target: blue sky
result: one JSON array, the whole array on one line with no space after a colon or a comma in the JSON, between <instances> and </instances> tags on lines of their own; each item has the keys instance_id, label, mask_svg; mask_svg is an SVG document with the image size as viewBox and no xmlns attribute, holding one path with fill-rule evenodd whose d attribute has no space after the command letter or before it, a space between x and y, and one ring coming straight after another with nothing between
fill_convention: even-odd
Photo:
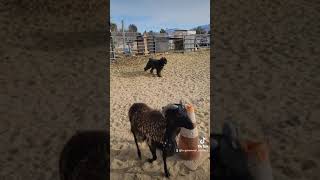
<instances>
[{"instance_id":1,"label":"blue sky","mask_svg":"<svg viewBox=\"0 0 320 180\"><path fill-rule=\"evenodd\" d=\"M121 25L121 21L123 18L125 28L127 28L129 24L135 24L138 28L139 33L145 31L143 30L150 31L148 30L159 31L161 28L166 29L174 28L189 29L201 25L210 24L210 0L110 0L110 10L111 22L115 22L120 29Z\"/></svg>"}]
</instances>

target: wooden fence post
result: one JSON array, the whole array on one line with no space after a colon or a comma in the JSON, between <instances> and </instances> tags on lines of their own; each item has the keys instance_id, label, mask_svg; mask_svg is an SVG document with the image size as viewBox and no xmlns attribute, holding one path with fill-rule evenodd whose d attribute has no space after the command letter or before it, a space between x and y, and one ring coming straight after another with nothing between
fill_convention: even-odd
<instances>
[{"instance_id":1,"label":"wooden fence post","mask_svg":"<svg viewBox=\"0 0 320 180\"><path fill-rule=\"evenodd\" d=\"M148 44L147 37L148 39L147 33L144 33L143 40L144 38L144 46L145 50L144 52L145 56L147 54L149 54L148 48Z\"/></svg>"}]
</instances>

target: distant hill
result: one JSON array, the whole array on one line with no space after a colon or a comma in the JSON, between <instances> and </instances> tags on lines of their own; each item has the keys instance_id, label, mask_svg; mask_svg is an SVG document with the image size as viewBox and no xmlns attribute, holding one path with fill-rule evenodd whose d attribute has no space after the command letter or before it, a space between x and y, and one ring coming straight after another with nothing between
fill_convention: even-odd
<instances>
[{"instance_id":1,"label":"distant hill","mask_svg":"<svg viewBox=\"0 0 320 180\"><path fill-rule=\"evenodd\" d=\"M206 24L208 25L201 25L200 27L203 29L207 32L210 30L210 24ZM198 26L193 28L190 30L195 30Z\"/></svg>"},{"instance_id":2,"label":"distant hill","mask_svg":"<svg viewBox=\"0 0 320 180\"><path fill-rule=\"evenodd\" d=\"M199 26L202 28L206 31L208 32L210 29L210 24L205 25Z\"/></svg>"},{"instance_id":3,"label":"distant hill","mask_svg":"<svg viewBox=\"0 0 320 180\"><path fill-rule=\"evenodd\" d=\"M171 34L175 33L173 32L180 29L181 28L173 28L171 29L165 29L166 33Z\"/></svg>"},{"instance_id":4,"label":"distant hill","mask_svg":"<svg viewBox=\"0 0 320 180\"><path fill-rule=\"evenodd\" d=\"M170 29L165 29L165 30L168 34L172 34L175 30L178 30L182 28L172 28ZM205 24L207 25L202 25L199 27L203 28L207 33L210 29L210 24ZM195 27L191 29L188 30L194 30L199 26Z\"/></svg>"}]
</instances>

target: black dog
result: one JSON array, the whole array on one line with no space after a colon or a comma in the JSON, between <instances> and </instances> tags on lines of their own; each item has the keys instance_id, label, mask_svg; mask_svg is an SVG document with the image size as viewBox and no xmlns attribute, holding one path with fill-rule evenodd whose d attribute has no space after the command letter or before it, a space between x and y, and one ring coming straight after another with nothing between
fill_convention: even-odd
<instances>
[{"instance_id":1,"label":"black dog","mask_svg":"<svg viewBox=\"0 0 320 180\"><path fill-rule=\"evenodd\" d=\"M160 58L160 60L156 60L156 59L149 58L149 60L145 68L144 67L144 71L146 71L151 68L150 73L153 73L153 70L156 69L158 77L161 77L161 72L163 68L165 65L166 63L167 65L167 59L165 57L161 57L163 58Z\"/></svg>"}]
</instances>

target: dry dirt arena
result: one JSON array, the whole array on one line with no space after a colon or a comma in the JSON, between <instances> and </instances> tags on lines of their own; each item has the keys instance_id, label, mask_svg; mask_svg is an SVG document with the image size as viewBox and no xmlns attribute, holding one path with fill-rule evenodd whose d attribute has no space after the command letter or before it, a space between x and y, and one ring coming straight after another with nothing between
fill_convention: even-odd
<instances>
[{"instance_id":1,"label":"dry dirt arena","mask_svg":"<svg viewBox=\"0 0 320 180\"><path fill-rule=\"evenodd\" d=\"M128 118L128 111L131 105L136 102L143 102L153 108L160 109L164 106L170 103L177 103L181 99L185 102L192 103L196 109L196 116L199 134L209 137L210 100L210 51L204 51L192 52L183 54L173 53L169 54L157 55L156 59L165 56L168 61L162 72L162 78L152 75L148 71L144 72L144 67L149 58L146 56L141 56L117 60L117 62L111 63L110 70L111 87L110 102L111 124L110 134L111 138L110 143L110 147L111 179L164 179L164 174L162 157L159 150L157 153L158 159L151 164L145 160L151 156L149 149L145 143L140 144L142 156L142 160L138 159L135 143L130 130L130 124ZM210 171L210 161L208 157L201 166L197 170L193 171L188 170L183 164L175 159L175 157L170 157L167 161L169 170L171 174L171 179L209 179Z\"/></svg>"}]
</instances>

